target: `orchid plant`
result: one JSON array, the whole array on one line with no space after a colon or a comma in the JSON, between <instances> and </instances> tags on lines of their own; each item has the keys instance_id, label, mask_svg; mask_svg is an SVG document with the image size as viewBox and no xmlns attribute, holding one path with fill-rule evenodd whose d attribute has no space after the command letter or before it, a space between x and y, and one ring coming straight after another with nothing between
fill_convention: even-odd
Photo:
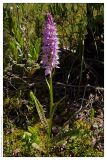
<instances>
[{"instance_id":1,"label":"orchid plant","mask_svg":"<svg viewBox=\"0 0 107 160\"><path fill-rule=\"evenodd\" d=\"M35 103L40 119L45 128L47 128L47 130L49 142L51 141L52 131L51 133L52 127L52 123L54 114L56 109L59 104L65 97L62 98L62 99L55 103L53 101L53 88L52 77L53 69L58 68L59 68L59 62L58 49L58 45L59 41L58 41L56 25L53 20L52 14L48 13L47 16L44 26L43 35L43 39L42 56L41 63L43 68L45 69L46 82L48 86L50 98L50 106L49 115L49 119L47 122L43 108L39 101L32 91L31 90L30 95L32 99Z\"/></svg>"}]
</instances>

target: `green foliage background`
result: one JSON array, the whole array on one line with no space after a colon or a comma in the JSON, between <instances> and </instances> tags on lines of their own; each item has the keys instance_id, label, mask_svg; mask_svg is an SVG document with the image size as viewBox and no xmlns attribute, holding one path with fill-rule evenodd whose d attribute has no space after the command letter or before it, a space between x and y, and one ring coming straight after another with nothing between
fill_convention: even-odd
<instances>
[{"instance_id":1,"label":"green foliage background","mask_svg":"<svg viewBox=\"0 0 107 160\"><path fill-rule=\"evenodd\" d=\"M57 25L58 32L58 36L60 41L60 47L64 47L72 49L76 48L77 41L81 40L86 33L87 32L86 28L87 22L86 8L86 4L61 4L55 3L57 4L4 4L4 57L4 65L7 65L10 61L14 61L19 64L23 57L24 58L37 61L40 53L41 40L42 36L42 32L45 16L47 12L51 12ZM103 4L102 6L98 4L93 4L94 16L103 14Z\"/></svg>"}]
</instances>

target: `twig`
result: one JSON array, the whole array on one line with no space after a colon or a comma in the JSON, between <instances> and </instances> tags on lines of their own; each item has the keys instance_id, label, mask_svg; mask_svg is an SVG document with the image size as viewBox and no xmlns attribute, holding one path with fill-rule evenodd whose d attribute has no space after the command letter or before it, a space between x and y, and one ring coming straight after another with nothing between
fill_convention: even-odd
<instances>
[{"instance_id":1,"label":"twig","mask_svg":"<svg viewBox=\"0 0 107 160\"><path fill-rule=\"evenodd\" d=\"M85 85L83 85L79 86L81 88L86 88L84 87L89 88L87 87L92 88L97 90L101 90L104 91L104 88L102 87L93 86L89 84ZM65 87L65 86L74 88L78 88L78 87L78 85L69 85L71 84L66 85L65 83L58 82L55 84L60 85L61 85Z\"/></svg>"}]
</instances>

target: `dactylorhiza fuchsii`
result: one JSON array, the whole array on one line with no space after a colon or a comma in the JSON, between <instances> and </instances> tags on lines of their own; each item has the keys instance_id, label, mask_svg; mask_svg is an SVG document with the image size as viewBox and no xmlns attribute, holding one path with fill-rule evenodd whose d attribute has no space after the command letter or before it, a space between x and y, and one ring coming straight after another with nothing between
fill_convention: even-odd
<instances>
[{"instance_id":1,"label":"dactylorhiza fuchsii","mask_svg":"<svg viewBox=\"0 0 107 160\"><path fill-rule=\"evenodd\" d=\"M47 155L49 155L49 151L48 153L51 144L52 132L52 126L54 114L56 110L57 107L60 103L65 97L64 97L60 100L56 102L54 102L53 91L52 74L53 69L55 68L59 68L58 66L59 62L58 49L58 41L56 25L53 20L53 18L51 14L49 13L48 12L44 26L43 33L43 42L42 53L41 62L44 69L45 67L45 76L49 76L47 77L46 78L46 82L48 86L50 99L49 113L49 117L48 122L45 116L44 109L43 111L43 106L41 105L39 101L33 93L32 91L30 94L36 105L39 116L42 123L46 128L47 130L48 139L47 146Z\"/></svg>"},{"instance_id":2,"label":"dactylorhiza fuchsii","mask_svg":"<svg viewBox=\"0 0 107 160\"><path fill-rule=\"evenodd\" d=\"M58 40L57 33L56 24L54 23L52 15L49 13L48 12L44 26L43 33L43 41L42 54L42 58L41 63L43 68L45 68L45 75L48 76L46 75L51 74L53 69L55 68L59 68L58 66L59 62L58 59L59 61L58 50Z\"/></svg>"}]
</instances>

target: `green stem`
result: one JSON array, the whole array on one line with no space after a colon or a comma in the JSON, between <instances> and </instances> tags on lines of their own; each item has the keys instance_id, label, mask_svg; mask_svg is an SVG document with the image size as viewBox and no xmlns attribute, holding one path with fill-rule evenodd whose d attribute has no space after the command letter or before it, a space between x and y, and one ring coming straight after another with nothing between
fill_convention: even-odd
<instances>
[{"instance_id":1,"label":"green stem","mask_svg":"<svg viewBox=\"0 0 107 160\"><path fill-rule=\"evenodd\" d=\"M53 116L52 112L53 108L53 91L52 78L52 74L50 74L50 75L49 79L50 77L49 82L49 88L48 86L49 90L50 100L50 105L49 118L49 122L48 135L48 139L49 141L48 146L48 150L47 155L49 155L49 150L50 146L51 142L50 144L51 140L51 136L52 124Z\"/></svg>"},{"instance_id":2,"label":"green stem","mask_svg":"<svg viewBox=\"0 0 107 160\"><path fill-rule=\"evenodd\" d=\"M53 116L52 116L53 102L53 92L52 79L52 74L50 74L50 88L49 92L50 96L50 107L49 120L49 138L50 140L51 136L52 122Z\"/></svg>"},{"instance_id":3,"label":"green stem","mask_svg":"<svg viewBox=\"0 0 107 160\"><path fill-rule=\"evenodd\" d=\"M52 74L50 74L50 118L51 116L53 105L53 92L52 79Z\"/></svg>"}]
</instances>

